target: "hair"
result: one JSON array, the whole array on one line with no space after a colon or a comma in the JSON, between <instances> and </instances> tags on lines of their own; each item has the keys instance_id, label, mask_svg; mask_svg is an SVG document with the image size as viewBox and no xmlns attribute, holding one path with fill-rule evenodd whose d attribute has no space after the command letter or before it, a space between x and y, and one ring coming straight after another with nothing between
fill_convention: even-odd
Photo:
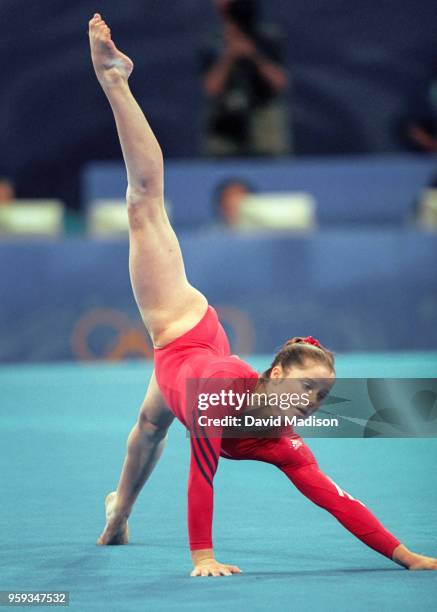
<instances>
[{"instance_id":1,"label":"hair","mask_svg":"<svg viewBox=\"0 0 437 612\"><path fill-rule=\"evenodd\" d=\"M6 176L0 175L0 183L3 184L4 184L11 188L14 188L14 184L12 180L8 177Z\"/></svg>"},{"instance_id":2,"label":"hair","mask_svg":"<svg viewBox=\"0 0 437 612\"><path fill-rule=\"evenodd\" d=\"M258 4L257 0L230 0L225 10L226 15L234 22L237 27L247 34L253 34L255 31L258 18Z\"/></svg>"},{"instance_id":3,"label":"hair","mask_svg":"<svg viewBox=\"0 0 437 612\"><path fill-rule=\"evenodd\" d=\"M306 341L307 339L303 337L294 337L287 341L276 355L269 369L264 372L262 378L270 378L271 372L274 367L279 365L285 370L295 366L303 367L307 360L318 362L328 367L331 371L335 372L334 361L335 361L333 353L323 346L317 346Z\"/></svg>"}]
</instances>

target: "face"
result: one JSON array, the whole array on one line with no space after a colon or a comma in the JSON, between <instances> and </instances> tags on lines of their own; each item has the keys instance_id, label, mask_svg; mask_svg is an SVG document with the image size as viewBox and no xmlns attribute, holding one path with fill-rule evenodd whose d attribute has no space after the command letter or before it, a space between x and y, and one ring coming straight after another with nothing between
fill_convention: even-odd
<instances>
[{"instance_id":1,"label":"face","mask_svg":"<svg viewBox=\"0 0 437 612\"><path fill-rule=\"evenodd\" d=\"M220 202L221 213L227 225L233 226L237 223L239 215L239 210L242 202L249 192L245 185L237 183L234 183L226 186L221 195Z\"/></svg>"},{"instance_id":2,"label":"face","mask_svg":"<svg viewBox=\"0 0 437 612\"><path fill-rule=\"evenodd\" d=\"M281 365L273 367L270 378L267 384L270 393L292 393L309 399L296 407L296 415L305 417L309 416L317 411L323 401L329 393L335 381L335 373L328 367L316 361L307 360L302 367L292 366L294 367L284 370Z\"/></svg>"},{"instance_id":3,"label":"face","mask_svg":"<svg viewBox=\"0 0 437 612\"><path fill-rule=\"evenodd\" d=\"M0 204L4 204L8 203L14 199L14 191L10 183L9 183L5 181L0 181Z\"/></svg>"}]
</instances>

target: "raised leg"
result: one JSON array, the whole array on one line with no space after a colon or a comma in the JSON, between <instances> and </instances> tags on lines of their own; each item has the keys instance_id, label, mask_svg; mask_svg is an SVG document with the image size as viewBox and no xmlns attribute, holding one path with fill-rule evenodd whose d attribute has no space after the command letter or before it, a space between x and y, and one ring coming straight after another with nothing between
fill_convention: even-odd
<instances>
[{"instance_id":1,"label":"raised leg","mask_svg":"<svg viewBox=\"0 0 437 612\"><path fill-rule=\"evenodd\" d=\"M110 30L98 13L89 22L89 30L92 62L99 82L110 103L114 116L126 167L128 181L127 200L130 234L130 273L134 294L143 319L155 345L163 346L192 328L202 317L206 310L207 300L201 293L190 285L186 277L182 255L177 238L170 224L164 207L163 186L163 158L161 149L144 115L129 88L128 79L133 69L133 63L128 57L119 51L112 40Z\"/></svg>"}]
</instances>

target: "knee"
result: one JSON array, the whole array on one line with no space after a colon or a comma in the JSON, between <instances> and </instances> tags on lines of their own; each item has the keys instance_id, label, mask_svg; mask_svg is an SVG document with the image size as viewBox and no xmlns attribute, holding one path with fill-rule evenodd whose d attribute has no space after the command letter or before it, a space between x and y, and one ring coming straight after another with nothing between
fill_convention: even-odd
<instances>
[{"instance_id":1,"label":"knee","mask_svg":"<svg viewBox=\"0 0 437 612\"><path fill-rule=\"evenodd\" d=\"M168 430L168 426L164 424L157 424L152 422L149 418L146 411L141 411L138 420L137 426L141 434L151 442L158 443L166 437Z\"/></svg>"},{"instance_id":2,"label":"knee","mask_svg":"<svg viewBox=\"0 0 437 612\"><path fill-rule=\"evenodd\" d=\"M162 214L163 208L163 202L162 197L157 192L155 196L148 187L143 189L128 187L126 197L129 226L131 230L142 229L146 223L154 222L158 220Z\"/></svg>"},{"instance_id":3,"label":"knee","mask_svg":"<svg viewBox=\"0 0 437 612\"><path fill-rule=\"evenodd\" d=\"M129 227L131 231L142 230L147 222L151 215L151 212L146 202L134 201L128 198L127 201L127 210Z\"/></svg>"}]
</instances>

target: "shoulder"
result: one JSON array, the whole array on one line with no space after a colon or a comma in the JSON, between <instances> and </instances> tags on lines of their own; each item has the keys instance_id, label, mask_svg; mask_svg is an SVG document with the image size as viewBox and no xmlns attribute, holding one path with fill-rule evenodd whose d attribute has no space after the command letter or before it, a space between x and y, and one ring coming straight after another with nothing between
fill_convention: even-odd
<instances>
[{"instance_id":1,"label":"shoulder","mask_svg":"<svg viewBox=\"0 0 437 612\"><path fill-rule=\"evenodd\" d=\"M252 391L256 387L259 376L257 372L247 363L239 358L230 356L230 357L219 358L212 363L203 371L201 380L196 388L196 393L219 394L231 391L235 393L244 393Z\"/></svg>"},{"instance_id":2,"label":"shoulder","mask_svg":"<svg viewBox=\"0 0 437 612\"><path fill-rule=\"evenodd\" d=\"M241 378L258 378L259 376L257 372L246 362L236 356L230 356L217 359L209 366L206 376L213 378L226 378L230 379Z\"/></svg>"}]
</instances>

